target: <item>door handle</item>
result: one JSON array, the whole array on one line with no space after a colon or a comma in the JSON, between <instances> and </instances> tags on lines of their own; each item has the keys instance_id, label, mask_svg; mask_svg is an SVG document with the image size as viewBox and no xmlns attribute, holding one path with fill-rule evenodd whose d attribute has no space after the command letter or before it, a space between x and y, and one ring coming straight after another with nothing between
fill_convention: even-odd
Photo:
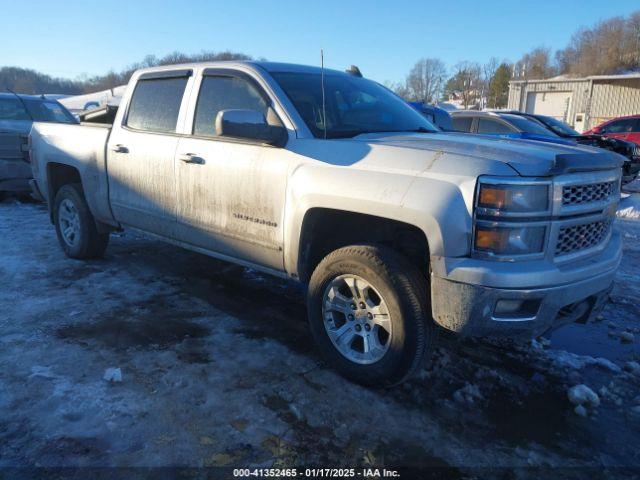
<instances>
[{"instance_id":1,"label":"door handle","mask_svg":"<svg viewBox=\"0 0 640 480\"><path fill-rule=\"evenodd\" d=\"M110 148L113 152L120 153L127 153L129 152L128 148L121 144L117 144L110 147Z\"/></svg>"},{"instance_id":2,"label":"door handle","mask_svg":"<svg viewBox=\"0 0 640 480\"><path fill-rule=\"evenodd\" d=\"M196 155L197 154L191 153L188 153L184 154L180 154L178 157L179 160L185 163L192 164L204 164L205 162L203 158Z\"/></svg>"}]
</instances>

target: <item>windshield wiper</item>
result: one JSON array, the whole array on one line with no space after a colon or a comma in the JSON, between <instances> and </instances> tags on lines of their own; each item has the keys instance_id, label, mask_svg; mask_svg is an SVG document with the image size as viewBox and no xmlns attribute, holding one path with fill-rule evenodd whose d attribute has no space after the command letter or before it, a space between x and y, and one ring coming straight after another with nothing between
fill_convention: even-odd
<instances>
[{"instance_id":1,"label":"windshield wiper","mask_svg":"<svg viewBox=\"0 0 640 480\"><path fill-rule=\"evenodd\" d=\"M429 129L425 127L418 127L414 129L395 129L383 130L369 131L364 133L436 133L439 131L435 130Z\"/></svg>"},{"instance_id":2,"label":"windshield wiper","mask_svg":"<svg viewBox=\"0 0 640 480\"><path fill-rule=\"evenodd\" d=\"M357 136L366 134L387 133L436 133L439 131L435 130L429 129L425 127L418 127L414 129L404 129L375 130L371 130L329 131L328 136L329 139L350 138Z\"/></svg>"},{"instance_id":3,"label":"windshield wiper","mask_svg":"<svg viewBox=\"0 0 640 480\"><path fill-rule=\"evenodd\" d=\"M403 130L402 129L403 132L420 133L436 133L439 131L435 130L429 129L425 127L419 127L415 129Z\"/></svg>"}]
</instances>

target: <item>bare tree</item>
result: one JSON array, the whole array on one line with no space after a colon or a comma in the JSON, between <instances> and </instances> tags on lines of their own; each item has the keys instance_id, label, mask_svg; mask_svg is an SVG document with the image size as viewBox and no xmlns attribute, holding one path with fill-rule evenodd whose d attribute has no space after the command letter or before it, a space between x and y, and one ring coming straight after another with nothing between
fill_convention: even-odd
<instances>
[{"instance_id":1,"label":"bare tree","mask_svg":"<svg viewBox=\"0 0 640 480\"><path fill-rule=\"evenodd\" d=\"M495 57L491 57L482 67L482 74L480 90L480 108L484 108L489 106L488 96L491 90L492 82L499 65L499 60Z\"/></svg>"},{"instance_id":2,"label":"bare tree","mask_svg":"<svg viewBox=\"0 0 640 480\"><path fill-rule=\"evenodd\" d=\"M568 46L557 53L556 57L559 69L562 73L574 75L589 75L622 73L629 71L636 71L640 69L640 11L636 11L627 17L614 17L600 22L589 28L582 28L573 34Z\"/></svg>"},{"instance_id":3,"label":"bare tree","mask_svg":"<svg viewBox=\"0 0 640 480\"><path fill-rule=\"evenodd\" d=\"M406 79L405 84L406 93L411 100L419 101L428 104L435 103L441 95L447 75L446 66L442 60L434 58L425 58L416 62Z\"/></svg>"},{"instance_id":4,"label":"bare tree","mask_svg":"<svg viewBox=\"0 0 640 480\"><path fill-rule=\"evenodd\" d=\"M544 47L538 47L523 55L519 61L517 62L515 67L516 77L526 80L533 79L539 79L548 78L556 74L557 70L554 65L552 60L551 49Z\"/></svg>"},{"instance_id":5,"label":"bare tree","mask_svg":"<svg viewBox=\"0 0 640 480\"><path fill-rule=\"evenodd\" d=\"M477 62L463 61L457 63L454 67L454 75L447 81L446 92L449 96L455 97L461 102L464 109L475 108L479 108L479 102L482 89L482 68Z\"/></svg>"}]
</instances>

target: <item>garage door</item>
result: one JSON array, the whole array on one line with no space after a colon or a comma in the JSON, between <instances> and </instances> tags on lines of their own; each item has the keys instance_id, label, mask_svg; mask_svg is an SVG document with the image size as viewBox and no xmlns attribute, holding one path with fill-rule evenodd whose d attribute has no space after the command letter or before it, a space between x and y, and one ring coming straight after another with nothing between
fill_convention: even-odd
<instances>
[{"instance_id":1,"label":"garage door","mask_svg":"<svg viewBox=\"0 0 640 480\"><path fill-rule=\"evenodd\" d=\"M572 92L529 92L527 96L526 109L526 113L531 113L545 115L554 117L560 120L567 121L571 99Z\"/></svg>"}]
</instances>

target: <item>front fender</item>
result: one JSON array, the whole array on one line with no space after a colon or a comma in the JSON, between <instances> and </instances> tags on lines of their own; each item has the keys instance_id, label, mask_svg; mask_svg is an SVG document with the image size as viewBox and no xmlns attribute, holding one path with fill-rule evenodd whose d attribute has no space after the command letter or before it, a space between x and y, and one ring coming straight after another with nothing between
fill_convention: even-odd
<instances>
[{"instance_id":1,"label":"front fender","mask_svg":"<svg viewBox=\"0 0 640 480\"><path fill-rule=\"evenodd\" d=\"M299 167L290 177L285 213L284 250L285 270L294 277L298 276L298 258L300 251L300 241L305 217L310 210L320 208L363 214L403 222L416 227L424 233L432 255L461 254L468 252L468 245L471 229L471 222L468 209L459 186L441 178L418 178L402 174L348 169L329 166L318 167L306 164ZM444 238L447 234L459 240L448 245L446 250Z\"/></svg>"}]
</instances>

